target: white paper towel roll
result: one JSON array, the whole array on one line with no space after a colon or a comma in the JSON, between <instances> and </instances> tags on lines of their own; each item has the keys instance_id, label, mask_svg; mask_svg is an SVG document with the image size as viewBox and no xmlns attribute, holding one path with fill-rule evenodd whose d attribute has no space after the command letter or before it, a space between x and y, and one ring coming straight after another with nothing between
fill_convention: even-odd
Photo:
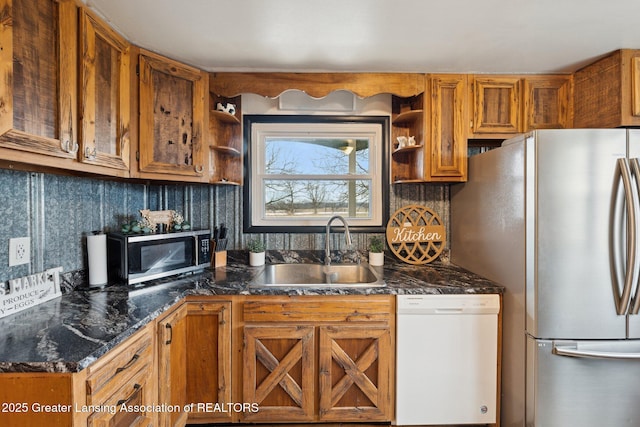
<instances>
[{"instance_id":1,"label":"white paper towel roll","mask_svg":"<svg viewBox=\"0 0 640 427\"><path fill-rule=\"evenodd\" d=\"M89 287L98 287L106 285L108 281L107 272L107 245L106 234L96 234L87 236L87 247L89 276Z\"/></svg>"}]
</instances>

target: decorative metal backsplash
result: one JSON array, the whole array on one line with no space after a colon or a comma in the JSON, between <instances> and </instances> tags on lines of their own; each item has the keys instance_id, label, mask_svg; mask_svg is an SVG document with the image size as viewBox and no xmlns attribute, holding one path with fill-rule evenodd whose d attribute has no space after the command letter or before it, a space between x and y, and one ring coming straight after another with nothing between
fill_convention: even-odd
<instances>
[{"instance_id":1,"label":"decorative metal backsplash","mask_svg":"<svg viewBox=\"0 0 640 427\"><path fill-rule=\"evenodd\" d=\"M64 176L7 170L0 170L0 240L0 245L8 247L8 239L15 237L29 237L31 241L31 264L8 267L8 250L0 250L0 282L60 266L67 272L86 269L85 236L93 230L115 230L128 219L138 218L140 209L162 210L173 209L182 212L194 228L213 228L215 224L225 223L229 229L229 249L244 249L245 243L250 237L242 234L242 188L235 186L192 185L173 184L161 185ZM437 211L445 223L449 225L449 186L444 184L405 184L391 187L390 208L391 213L403 205L418 203ZM283 250L321 250L324 246L324 234L305 234L279 233L266 236L267 248ZM370 235L355 235L354 246L361 250L366 250ZM337 240L332 247L339 248L341 243Z\"/></svg>"}]
</instances>

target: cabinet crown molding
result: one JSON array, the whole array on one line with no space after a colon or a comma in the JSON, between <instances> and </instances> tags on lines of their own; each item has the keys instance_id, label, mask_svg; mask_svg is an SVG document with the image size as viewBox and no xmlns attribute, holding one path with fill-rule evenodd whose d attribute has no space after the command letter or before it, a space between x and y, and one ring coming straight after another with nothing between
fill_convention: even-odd
<instances>
[{"instance_id":1,"label":"cabinet crown molding","mask_svg":"<svg viewBox=\"0 0 640 427\"><path fill-rule=\"evenodd\" d=\"M215 72L210 74L210 91L220 96L229 97L234 97L244 93L251 93L273 98L288 90L295 89L300 90L315 98L321 98L336 90L348 90L360 97L367 97L387 93L403 97L413 96L423 92L424 88L425 75L414 73L255 73Z\"/></svg>"}]
</instances>

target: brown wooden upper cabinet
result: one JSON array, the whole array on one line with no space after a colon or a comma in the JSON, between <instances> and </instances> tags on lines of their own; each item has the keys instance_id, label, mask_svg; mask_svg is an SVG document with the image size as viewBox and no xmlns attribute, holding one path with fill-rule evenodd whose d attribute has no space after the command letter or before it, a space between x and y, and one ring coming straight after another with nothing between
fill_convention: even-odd
<instances>
[{"instance_id":1,"label":"brown wooden upper cabinet","mask_svg":"<svg viewBox=\"0 0 640 427\"><path fill-rule=\"evenodd\" d=\"M129 172L130 142L129 136L130 128L130 46L128 42L86 10L82 9L80 13L80 44L81 48L80 87L80 161L89 164L98 165L122 171L121 174L128 176Z\"/></svg>"},{"instance_id":2,"label":"brown wooden upper cabinet","mask_svg":"<svg viewBox=\"0 0 640 427\"><path fill-rule=\"evenodd\" d=\"M204 182L208 181L208 174L205 165L205 121L208 117L208 112L205 108L205 99L208 89L208 80L205 72L150 52L141 50L139 58L139 127L138 166L141 177L172 180Z\"/></svg>"},{"instance_id":3,"label":"brown wooden upper cabinet","mask_svg":"<svg viewBox=\"0 0 640 427\"><path fill-rule=\"evenodd\" d=\"M640 50L623 49L615 51L595 62L577 71L574 76L575 87L574 114L574 126L578 128L592 128L596 127L609 128L640 125Z\"/></svg>"},{"instance_id":4,"label":"brown wooden upper cabinet","mask_svg":"<svg viewBox=\"0 0 640 427\"><path fill-rule=\"evenodd\" d=\"M524 102L523 119L523 131L528 131L536 129L563 128L568 128L572 127L572 101L573 97L572 90L572 80L570 76L564 75L542 75L540 76L528 76L523 79L524 86L523 95Z\"/></svg>"},{"instance_id":5,"label":"brown wooden upper cabinet","mask_svg":"<svg viewBox=\"0 0 640 427\"><path fill-rule=\"evenodd\" d=\"M520 76L474 75L471 78L471 93L470 97L472 116L470 137L479 138L491 138L504 139L519 133L536 129L553 128L567 128L572 127L572 106L573 92L572 77L568 75L542 75Z\"/></svg>"},{"instance_id":6,"label":"brown wooden upper cabinet","mask_svg":"<svg viewBox=\"0 0 640 427\"><path fill-rule=\"evenodd\" d=\"M78 149L77 128L77 8L73 0L0 0L0 9L2 13L2 30L0 34L0 63L2 68L0 122L0 150L4 159L22 162L47 164L50 159L76 159Z\"/></svg>"},{"instance_id":7,"label":"brown wooden upper cabinet","mask_svg":"<svg viewBox=\"0 0 640 427\"><path fill-rule=\"evenodd\" d=\"M424 133L428 136L426 144L427 148L425 154L425 177L427 181L461 182L467 180L467 143L468 133L467 129L468 117L467 103L468 85L468 76L459 74L445 74L441 75L430 75L427 81L427 91L429 95L426 110L428 127Z\"/></svg>"},{"instance_id":8,"label":"brown wooden upper cabinet","mask_svg":"<svg viewBox=\"0 0 640 427\"><path fill-rule=\"evenodd\" d=\"M392 158L391 162L392 178L394 183L422 182L458 182L467 180L467 125L468 121L467 96L467 75L443 74L443 75L426 75L424 93L414 96L405 98L394 96L392 102ZM398 137L407 137L413 136L416 144L402 145L398 142Z\"/></svg>"},{"instance_id":9,"label":"brown wooden upper cabinet","mask_svg":"<svg viewBox=\"0 0 640 427\"><path fill-rule=\"evenodd\" d=\"M392 149L391 170L393 183L424 182L464 182L467 178L467 150L469 138L494 139L505 139L520 133L536 129L551 128L567 128L572 126L572 77L568 75L551 75L509 76L453 74L427 74L425 78L425 92L409 97L393 96L392 111ZM396 138L414 136L416 144L400 146Z\"/></svg>"},{"instance_id":10,"label":"brown wooden upper cabinet","mask_svg":"<svg viewBox=\"0 0 640 427\"><path fill-rule=\"evenodd\" d=\"M514 134L520 132L521 128L520 112L521 92L521 79L517 77L505 76L490 76L473 76L472 88L473 116L472 133L477 134Z\"/></svg>"}]
</instances>

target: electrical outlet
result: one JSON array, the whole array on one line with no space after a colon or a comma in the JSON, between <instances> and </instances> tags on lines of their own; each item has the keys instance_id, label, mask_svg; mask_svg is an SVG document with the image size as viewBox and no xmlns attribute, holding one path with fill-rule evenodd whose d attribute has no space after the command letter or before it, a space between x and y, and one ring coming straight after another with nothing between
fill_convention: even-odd
<instances>
[{"instance_id":1,"label":"electrical outlet","mask_svg":"<svg viewBox=\"0 0 640 427\"><path fill-rule=\"evenodd\" d=\"M30 237L23 237L21 238L13 238L9 239L9 266L15 266L24 264L28 264L30 261Z\"/></svg>"}]
</instances>

